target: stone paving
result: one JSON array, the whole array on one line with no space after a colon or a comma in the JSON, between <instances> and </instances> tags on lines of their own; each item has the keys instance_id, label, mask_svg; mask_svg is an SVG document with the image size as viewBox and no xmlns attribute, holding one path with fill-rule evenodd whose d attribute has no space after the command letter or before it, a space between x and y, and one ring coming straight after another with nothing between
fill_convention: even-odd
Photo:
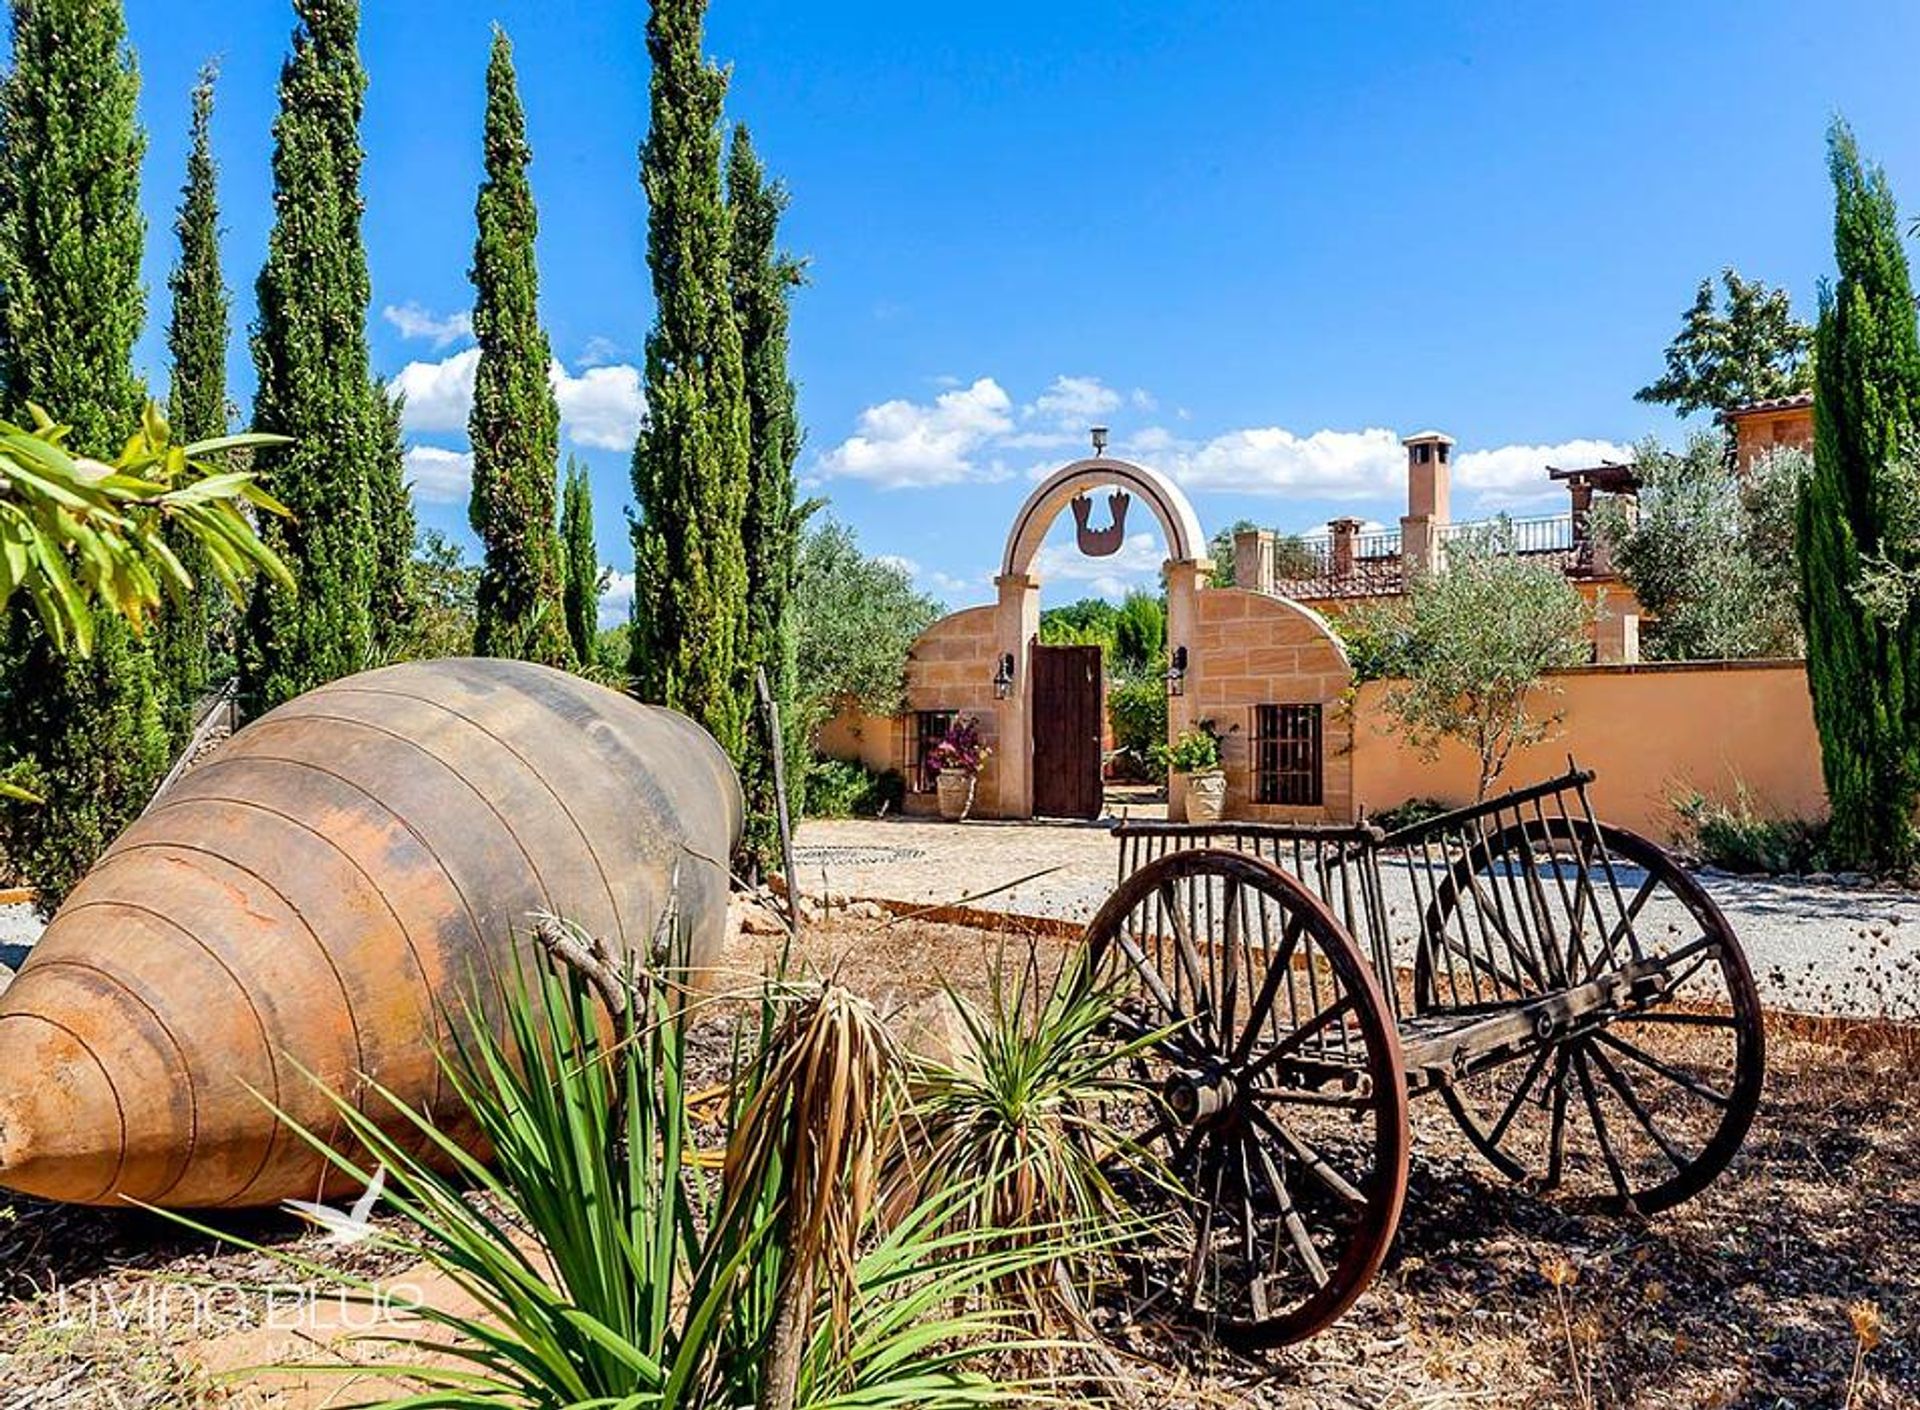
<instances>
[{"instance_id":1,"label":"stone paving","mask_svg":"<svg viewBox=\"0 0 1920 1410\"><path fill-rule=\"evenodd\" d=\"M964 903L983 909L1085 923L1116 883L1118 852L1105 821L1093 823L1016 823L889 818L806 822L796 838L796 868L803 891L931 905ZM1804 880L1745 877L1703 871L1699 876L1739 934L1767 1004L1804 1011L1920 1019L1920 893ZM1407 905L1412 901L1404 875L1391 865L1382 869L1388 905Z\"/></svg>"}]
</instances>

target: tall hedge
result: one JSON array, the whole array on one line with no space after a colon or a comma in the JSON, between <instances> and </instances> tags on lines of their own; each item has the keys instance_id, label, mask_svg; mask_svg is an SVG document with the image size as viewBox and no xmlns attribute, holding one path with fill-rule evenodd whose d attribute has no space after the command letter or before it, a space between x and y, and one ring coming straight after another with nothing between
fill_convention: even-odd
<instances>
[{"instance_id":1,"label":"tall hedge","mask_svg":"<svg viewBox=\"0 0 1920 1410\"><path fill-rule=\"evenodd\" d=\"M568 668L576 656L565 622L555 510L559 415L549 376L551 353L537 311L536 208L528 176L531 155L507 35L496 26L488 68L484 134L484 178L476 205L477 234L471 278L476 294L473 323L479 354L468 434L474 458L469 522L485 548L478 598L475 651L480 655L513 656Z\"/></svg>"},{"instance_id":2,"label":"tall hedge","mask_svg":"<svg viewBox=\"0 0 1920 1410\"><path fill-rule=\"evenodd\" d=\"M784 188L768 179L744 123L734 128L728 158L727 181L733 305L741 339L749 424L749 474L742 532L747 578L747 627L743 665L748 675L763 669L785 726L798 726L795 693L797 638L791 610L797 572L801 508L796 505L793 471L800 444L795 387L789 371L789 297L802 278L802 266L778 249L778 226L788 200ZM747 800L747 850L765 867L775 862L777 845L773 760L763 729L749 729L742 757L742 779ZM788 776L795 779L800 737L791 727L780 746L789 756Z\"/></svg>"},{"instance_id":3,"label":"tall hedge","mask_svg":"<svg viewBox=\"0 0 1920 1410\"><path fill-rule=\"evenodd\" d=\"M132 366L132 349L146 313L140 265L145 230L137 185L145 141L135 118L139 82L118 0L16 0L11 7L12 68L0 89L0 409L18 419L30 399L72 426L71 449L111 459L136 428L146 393ZM101 621L90 659L69 661L58 654L20 595L15 598L0 645L0 762L19 764L44 805L5 805L0 850L39 889L42 908L51 909L146 800L169 762L164 687L149 647L116 620Z\"/></svg>"},{"instance_id":4,"label":"tall hedge","mask_svg":"<svg viewBox=\"0 0 1920 1410\"><path fill-rule=\"evenodd\" d=\"M229 428L226 363L230 331L230 299L220 263L217 168L212 154L210 129L217 65L206 63L192 92L191 143L180 205L173 225L180 249L168 279L171 304L167 341L170 363L168 417L176 437L185 443L225 435ZM191 723L192 705L211 685L214 632L224 616L225 599L210 576L205 554L187 535L171 535L168 541L195 579L198 588L163 617L156 649L170 692L170 717L176 743L183 744Z\"/></svg>"},{"instance_id":5,"label":"tall hedge","mask_svg":"<svg viewBox=\"0 0 1920 1410\"><path fill-rule=\"evenodd\" d=\"M1835 283L1822 289L1817 333L1814 467L1801 496L1797 529L1810 686L1832 816L1830 846L1846 862L1878 869L1907 868L1917 860L1914 809L1920 798L1920 627L1911 614L1888 618L1871 610L1859 593L1863 565L1878 559L1909 575L1919 569L1920 508L1906 454L1920 408L1920 339L1895 200L1882 170L1863 165L1850 129L1837 121L1829 133L1829 165L1835 193Z\"/></svg>"},{"instance_id":6,"label":"tall hedge","mask_svg":"<svg viewBox=\"0 0 1920 1410\"><path fill-rule=\"evenodd\" d=\"M652 65L649 129L642 157L642 181L649 205L648 259L657 311L646 345L645 380L648 416L636 442L632 482L638 511L633 532L636 584L631 640L631 672L643 698L681 708L711 731L737 762L742 754L751 695L746 664L746 573L741 526L748 492L749 426L740 337L730 303L728 221L722 193L720 119L727 78L700 53L705 0L655 0L645 32Z\"/></svg>"},{"instance_id":7,"label":"tall hedge","mask_svg":"<svg viewBox=\"0 0 1920 1410\"><path fill-rule=\"evenodd\" d=\"M261 583L250 604L241 659L243 704L254 713L363 667L376 655L372 597L384 526L372 514L371 487L392 450L389 426L370 374L366 329L370 288L361 233L359 125L366 79L357 52L358 0L293 0L298 22L280 80L272 162L276 216L257 290L258 314L251 343L258 381L253 410L254 429L292 436L293 444L260 457L267 488L292 510L293 520L266 528L300 585L295 595Z\"/></svg>"}]
</instances>

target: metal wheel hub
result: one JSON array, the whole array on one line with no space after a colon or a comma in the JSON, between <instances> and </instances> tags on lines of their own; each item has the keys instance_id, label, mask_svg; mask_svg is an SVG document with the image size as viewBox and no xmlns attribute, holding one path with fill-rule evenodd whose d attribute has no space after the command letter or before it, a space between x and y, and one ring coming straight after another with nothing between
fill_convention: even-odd
<instances>
[{"instance_id":1,"label":"metal wheel hub","mask_svg":"<svg viewBox=\"0 0 1920 1410\"><path fill-rule=\"evenodd\" d=\"M1224 1071L1205 1073L1180 1073L1170 1079L1165 1088L1164 1099L1169 1109L1177 1119L1191 1126L1199 1126L1217 1119L1232 1108L1239 1094L1234 1078Z\"/></svg>"}]
</instances>

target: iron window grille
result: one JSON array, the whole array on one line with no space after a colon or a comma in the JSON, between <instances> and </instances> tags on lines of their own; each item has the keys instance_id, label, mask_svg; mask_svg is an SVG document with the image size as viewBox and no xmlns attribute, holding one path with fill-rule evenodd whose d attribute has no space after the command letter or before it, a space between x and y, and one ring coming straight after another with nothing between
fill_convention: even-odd
<instances>
[{"instance_id":1,"label":"iron window grille","mask_svg":"<svg viewBox=\"0 0 1920 1410\"><path fill-rule=\"evenodd\" d=\"M1323 795L1323 706L1316 704L1266 704L1255 706L1252 737L1254 799L1256 803L1295 806L1321 806Z\"/></svg>"},{"instance_id":2,"label":"iron window grille","mask_svg":"<svg viewBox=\"0 0 1920 1410\"><path fill-rule=\"evenodd\" d=\"M957 714L955 710L924 710L913 712L909 717L910 731L906 756L909 787L915 793L935 792L937 772L929 766L928 757L953 724Z\"/></svg>"}]
</instances>

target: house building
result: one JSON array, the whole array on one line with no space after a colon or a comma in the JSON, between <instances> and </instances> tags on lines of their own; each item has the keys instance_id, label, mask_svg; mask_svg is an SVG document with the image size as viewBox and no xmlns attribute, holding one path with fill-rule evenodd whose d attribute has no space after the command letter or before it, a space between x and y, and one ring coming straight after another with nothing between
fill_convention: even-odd
<instances>
[{"instance_id":1,"label":"house building","mask_svg":"<svg viewBox=\"0 0 1920 1410\"><path fill-rule=\"evenodd\" d=\"M1441 559L1447 544L1477 527L1451 519L1452 438L1436 431L1407 437L1408 506L1396 532L1342 518L1305 540L1256 529L1235 536L1233 584L1215 587L1208 543L1190 501L1167 476L1099 453L1056 470L1029 494L1008 533L991 602L955 611L927 628L909 652L903 711L886 717L846 713L829 722L817 742L824 753L904 776L908 814L937 811L929 752L959 715L972 716L993 755L975 784L974 814L986 818L1097 817L1101 812L1106 680L1098 647L1042 645L1036 556L1055 518L1072 509L1082 551L1097 557L1116 548L1128 505L1145 504L1166 542L1168 737L1203 722L1219 737L1232 819L1341 823L1417 796L1467 802L1477 782L1477 764L1454 744L1431 756L1394 727L1378 681L1357 686L1344 646L1329 620L1356 603L1404 591L1411 575ZM1740 789L1809 815L1823 797L1804 670L1800 662L1637 663L1638 606L1590 524L1599 501L1612 496L1631 514L1638 482L1628 464L1545 470L1569 495L1566 513L1505 521L1517 552L1551 564L1596 605L1593 665L1557 675L1550 685L1569 737L1519 751L1506 779L1521 784L1564 770L1569 746L1602 775L1599 797L1615 820L1657 835L1669 833L1674 789L1686 784L1718 797ZM1105 490L1109 527L1091 528L1093 490ZM1169 781L1169 816L1184 817L1183 779Z\"/></svg>"},{"instance_id":2,"label":"house building","mask_svg":"<svg viewBox=\"0 0 1920 1410\"><path fill-rule=\"evenodd\" d=\"M1590 604L1595 661L1612 664L1637 661L1640 606L1613 566L1605 539L1594 532L1592 516L1598 498L1615 498L1631 515L1640 483L1631 465L1611 462L1571 469L1547 468L1549 479L1565 486L1570 500L1565 513L1456 522L1450 517L1453 438L1435 430L1408 437L1408 507L1398 529L1371 528L1353 517L1331 520L1323 533L1287 537L1265 529L1243 530L1234 537L1234 578L1237 586L1291 598L1334 617L1358 603L1404 593L1410 577L1437 564L1448 543L1476 533L1500 533L1519 556L1557 568Z\"/></svg>"},{"instance_id":3,"label":"house building","mask_svg":"<svg viewBox=\"0 0 1920 1410\"><path fill-rule=\"evenodd\" d=\"M1755 401L1729 408L1720 414L1720 420L1730 428L1734 438L1736 467L1744 475L1758 458L1777 449L1796 449L1812 453L1814 394L1801 394Z\"/></svg>"}]
</instances>

